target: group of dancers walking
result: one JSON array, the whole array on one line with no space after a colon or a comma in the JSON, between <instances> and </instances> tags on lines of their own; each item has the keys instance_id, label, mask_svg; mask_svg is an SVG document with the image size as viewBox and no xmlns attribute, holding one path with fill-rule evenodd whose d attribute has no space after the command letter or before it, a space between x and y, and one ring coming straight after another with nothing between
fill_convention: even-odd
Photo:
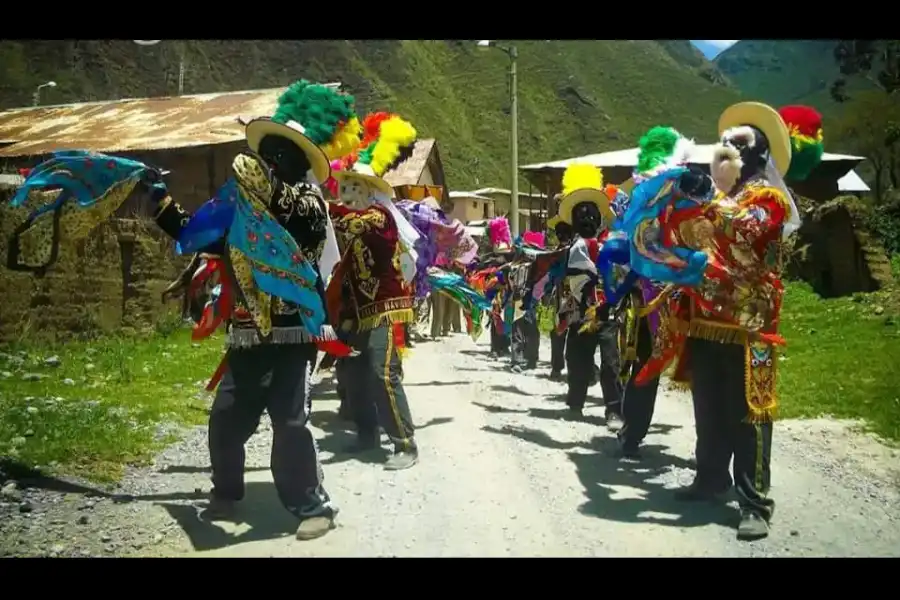
<instances>
[{"instance_id":1,"label":"group of dancers walking","mask_svg":"<svg viewBox=\"0 0 900 600\"><path fill-rule=\"evenodd\" d=\"M693 484L678 493L685 500L710 500L735 487L740 502L739 538L754 539L766 536L775 505L767 495L777 359L783 241L800 219L786 182L802 179L821 157L821 120L811 108L789 107L780 111L751 101L730 107L720 116L717 143L708 172L691 164L693 144L671 127L652 127L642 139L634 177L620 186L604 184L602 171L590 165L573 164L564 175L556 214L544 232L527 232L513 239L505 218L490 221L487 242L474 239L459 222L446 218L436 200L414 201L400 197L383 176L409 158L418 135L414 126L397 114L382 112L359 118L352 97L326 86L300 80L283 92L273 115L245 123L247 148L233 159L231 176L208 202L190 213L171 196L161 171L138 161L77 150L60 152L31 171L12 201L28 214L9 241L8 268L42 274L55 263L61 239L83 237L136 192L152 204L155 223L194 261L168 292L207 293L192 334L198 340L226 326L226 352L208 387L216 390L208 424L213 488L205 515L212 520L230 518L244 493L244 448L266 410L273 424L271 468L281 504L298 519L297 539L315 539L333 529L338 510L325 488L315 439L310 429L310 376L323 353L319 368L334 366L342 399L342 414L356 425L355 452L379 451L384 431L394 452L385 458L385 469L400 470L415 466L420 458L409 403L403 387L403 357L414 343L423 309L430 306L440 332L453 325L450 307L463 311L466 331L476 340L488 328L493 354L510 356L512 368L521 371L536 367L541 329L552 335L552 378L565 381L570 417L580 418L591 386L599 382L609 427L617 431L623 454L636 458L651 421L659 377L668 370L672 379L690 386L695 407L697 473Z\"/></svg>"}]
</instances>

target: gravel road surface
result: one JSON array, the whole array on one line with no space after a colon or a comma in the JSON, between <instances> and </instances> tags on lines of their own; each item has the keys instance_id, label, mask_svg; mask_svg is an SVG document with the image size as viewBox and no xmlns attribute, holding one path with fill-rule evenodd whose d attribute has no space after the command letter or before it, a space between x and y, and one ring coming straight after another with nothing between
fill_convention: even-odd
<instances>
[{"instance_id":1,"label":"gravel road surface","mask_svg":"<svg viewBox=\"0 0 900 600\"><path fill-rule=\"evenodd\" d=\"M419 430L421 461L415 468L395 473L339 454L338 449L353 438L345 426L336 420L337 396L323 383L315 394L313 418L325 465L326 486L340 508L337 529L318 541L298 542L292 536L295 524L278 503L267 467L271 432L266 423L248 445L248 486L239 524L207 524L198 519L198 507L209 488L204 428L198 428L161 455L152 469L132 470L113 494L57 482L55 491L5 482L0 517L0 552L13 555L88 556L160 555L167 556L415 556L420 557L589 556L713 556L742 557L807 556L900 556L900 454L857 432L853 424L827 420L781 422L776 426L772 494L778 504L770 538L750 544L736 541L736 506L685 506L672 500L671 489L691 481L694 437L689 399L682 393L663 388L642 462L616 459L614 436L605 429L601 406L589 406L584 423L562 420L564 384L549 381L546 361L534 373L514 374L488 356L487 336L476 345L463 334L441 340L417 344L406 365L406 389ZM549 359L549 344L545 339L541 359Z\"/></svg>"}]
</instances>

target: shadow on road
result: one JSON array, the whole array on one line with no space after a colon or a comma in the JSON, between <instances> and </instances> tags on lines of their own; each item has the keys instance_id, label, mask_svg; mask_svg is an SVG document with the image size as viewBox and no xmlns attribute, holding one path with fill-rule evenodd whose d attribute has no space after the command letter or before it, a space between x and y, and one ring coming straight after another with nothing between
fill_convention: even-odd
<instances>
[{"instance_id":1,"label":"shadow on road","mask_svg":"<svg viewBox=\"0 0 900 600\"><path fill-rule=\"evenodd\" d=\"M370 464L383 463L387 456L385 451L377 451L360 454L353 454L346 450L356 441L355 427L353 423L341 419L336 412L314 411L311 415L311 423L324 431L326 436L316 441L320 450L333 455L320 461L324 464L336 464L352 460ZM424 423L416 425L416 431L453 422L453 417L435 417Z\"/></svg>"},{"instance_id":2,"label":"shadow on road","mask_svg":"<svg viewBox=\"0 0 900 600\"><path fill-rule=\"evenodd\" d=\"M532 394L523 390L516 386L512 385L490 385L491 389L495 391L515 394L525 396L531 396Z\"/></svg>"},{"instance_id":3,"label":"shadow on road","mask_svg":"<svg viewBox=\"0 0 900 600\"><path fill-rule=\"evenodd\" d=\"M679 527L697 527L713 524L734 527L737 518L734 510L724 504L701 503L697 504L680 502L660 479L674 469L693 469L693 463L667 452L667 448L660 445L642 446L643 459L638 462L623 461L617 457L617 444L613 436L595 436L590 443L576 442L559 442L541 430L525 427L504 426L500 428L487 426L482 428L486 432L510 436L552 450L565 451L570 460L575 464L578 477L588 500L577 509L583 514L612 521L654 524Z\"/></svg>"},{"instance_id":4,"label":"shadow on road","mask_svg":"<svg viewBox=\"0 0 900 600\"><path fill-rule=\"evenodd\" d=\"M273 539L294 533L299 522L281 506L273 482L247 482L244 500L238 506L234 521L238 525L248 525L249 529L241 533L231 533L217 524L203 520L200 516L200 511L197 506L158 502L178 524L188 537L193 548L198 551L214 550L243 543Z\"/></svg>"},{"instance_id":5,"label":"shadow on road","mask_svg":"<svg viewBox=\"0 0 900 600\"><path fill-rule=\"evenodd\" d=\"M429 382L420 382L414 383L404 382L403 385L412 387L419 386L453 386L468 385L472 382L468 381L431 381Z\"/></svg>"}]
</instances>

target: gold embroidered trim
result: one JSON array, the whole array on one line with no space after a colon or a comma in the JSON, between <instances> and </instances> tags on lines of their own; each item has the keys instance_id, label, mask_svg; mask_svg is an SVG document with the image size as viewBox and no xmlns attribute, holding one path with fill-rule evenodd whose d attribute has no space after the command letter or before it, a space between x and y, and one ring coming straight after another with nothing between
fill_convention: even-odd
<instances>
[{"instance_id":1,"label":"gold embroidered trim","mask_svg":"<svg viewBox=\"0 0 900 600\"><path fill-rule=\"evenodd\" d=\"M399 323L413 323L415 319L414 311L410 308L406 308L382 313L360 319L357 324L357 331L369 331L384 325Z\"/></svg>"}]
</instances>

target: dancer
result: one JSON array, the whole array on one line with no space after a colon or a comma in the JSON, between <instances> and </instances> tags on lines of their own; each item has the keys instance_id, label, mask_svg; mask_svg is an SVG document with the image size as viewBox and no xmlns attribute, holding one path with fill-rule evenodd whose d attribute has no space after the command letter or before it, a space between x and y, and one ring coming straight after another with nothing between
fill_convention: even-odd
<instances>
[{"instance_id":1,"label":"dancer","mask_svg":"<svg viewBox=\"0 0 900 600\"><path fill-rule=\"evenodd\" d=\"M745 102L728 107L718 120L721 139L711 162L712 179L720 193L712 204L693 211L695 218L685 210L672 224L674 240L685 247L704 248L709 259L699 288L685 288L689 298L686 309L672 319L672 327L689 335L676 374L689 375L695 412L697 474L692 484L679 495L688 500L712 498L732 487L729 465L733 456L733 477L741 513L737 538L749 540L767 537L775 503L769 496L772 424L776 409L777 346L785 342L776 334L783 293L781 278L783 241L800 223L797 208L782 179L792 165L791 130L776 110L761 103ZM793 127L796 145L820 146L821 127L813 124L814 134L804 140L798 126Z\"/></svg>"},{"instance_id":2,"label":"dancer","mask_svg":"<svg viewBox=\"0 0 900 600\"><path fill-rule=\"evenodd\" d=\"M210 333L220 321L227 321L228 332L224 379L218 387L209 419L209 448L214 488L205 515L210 518L228 517L244 493L244 445L256 430L262 411L267 410L273 423L272 474L281 504L299 520L297 539L313 539L332 529L337 512L324 488L315 441L309 427L308 366L316 357L315 340L326 337L321 273L328 273L329 225L327 209L319 184L329 176L327 152L336 157L358 142L358 121L353 110L353 98L302 80L291 85L280 98L273 118L258 118L245 125L249 151L238 154L232 163L233 177L192 217L171 198L158 172L141 164L141 178L156 205L155 222L187 252L204 252L202 275L219 275L217 296L194 333L196 337ZM127 171L137 163L115 157L72 151L59 154L44 166L69 174L61 186L77 194L99 192L95 206L83 197L63 215L76 216L81 226L116 209L127 195L112 199L136 181ZM269 243L264 248L255 242L264 236Z\"/></svg>"},{"instance_id":3,"label":"dancer","mask_svg":"<svg viewBox=\"0 0 900 600\"><path fill-rule=\"evenodd\" d=\"M627 361L633 354L634 359L630 367L622 402L623 428L617 433L622 457L635 459L640 458L639 447L647 434L651 423L658 391L659 375L655 376L638 386L635 377L647 363L653 351L653 341L659 322L659 316L652 313L642 316L634 315L633 321L626 325L625 347L621 349ZM687 164L695 144L670 127L657 126L650 129L639 141L638 163L632 178L636 185L670 169ZM661 291L647 280L641 280L631 294L629 300L635 313L640 313Z\"/></svg>"},{"instance_id":4,"label":"dancer","mask_svg":"<svg viewBox=\"0 0 900 600\"><path fill-rule=\"evenodd\" d=\"M538 328L537 311L536 305L519 308L519 304L530 291L527 285L534 256L529 254L535 250L543 250L545 242L542 234L537 232L525 231L517 244L520 259L515 266L510 278L515 315L511 333L511 369L516 372L521 372L536 369L539 359L540 333Z\"/></svg>"},{"instance_id":5,"label":"dancer","mask_svg":"<svg viewBox=\"0 0 900 600\"><path fill-rule=\"evenodd\" d=\"M563 177L563 192L559 210L561 220L573 227L575 238L570 248L567 267L568 283L576 307L566 312L564 317L569 329L566 342L566 360L568 385L567 402L571 417L581 418L594 369L594 354L599 343L601 347L600 381L603 392L607 420L611 424L620 422L619 407L621 396L621 384L618 378L618 355L616 325L609 321L609 307L598 303L597 289L599 278L595 264L599 250L598 234L615 219L609 198L603 187L602 175L599 169L590 165L577 164L568 167ZM581 330L587 319L594 319L601 321L600 330Z\"/></svg>"},{"instance_id":6,"label":"dancer","mask_svg":"<svg viewBox=\"0 0 900 600\"><path fill-rule=\"evenodd\" d=\"M491 246L491 252L488 260L497 267L496 273L485 290L492 303L490 338L491 354L495 357L501 357L510 354L512 314L507 314L512 311L512 305L509 301L509 289L507 276L510 260L513 254L512 242L508 221L505 217L498 217L491 220L488 224L488 230Z\"/></svg>"},{"instance_id":7,"label":"dancer","mask_svg":"<svg viewBox=\"0 0 900 600\"><path fill-rule=\"evenodd\" d=\"M409 405L402 383L403 373L401 355L405 345L405 325L414 320L412 286L416 273L416 256L413 248L420 236L391 202L392 186L381 177L407 158L416 137L416 132L412 125L394 114L381 121L377 138L361 151L349 170L335 171L334 176L339 181L342 204L331 204L330 209L335 228L348 247L332 283L340 297L339 306L332 311L342 331L349 333L350 344L361 354L346 359L345 370L347 390L357 428L357 442L351 450L364 451L380 448L380 427L384 429L395 450L384 466L389 470L401 470L415 466L419 457Z\"/></svg>"},{"instance_id":8,"label":"dancer","mask_svg":"<svg viewBox=\"0 0 900 600\"><path fill-rule=\"evenodd\" d=\"M554 330L550 332L551 348L551 368L550 379L557 381L562 380L562 372L565 367L565 351L568 327L564 320L564 315L572 310L571 301L571 294L565 281L561 281L554 289L554 306L556 313L556 320ZM557 242L557 248L568 246L572 241L574 233L571 225L563 222L558 215L548 220L548 227L554 231Z\"/></svg>"}]
</instances>

